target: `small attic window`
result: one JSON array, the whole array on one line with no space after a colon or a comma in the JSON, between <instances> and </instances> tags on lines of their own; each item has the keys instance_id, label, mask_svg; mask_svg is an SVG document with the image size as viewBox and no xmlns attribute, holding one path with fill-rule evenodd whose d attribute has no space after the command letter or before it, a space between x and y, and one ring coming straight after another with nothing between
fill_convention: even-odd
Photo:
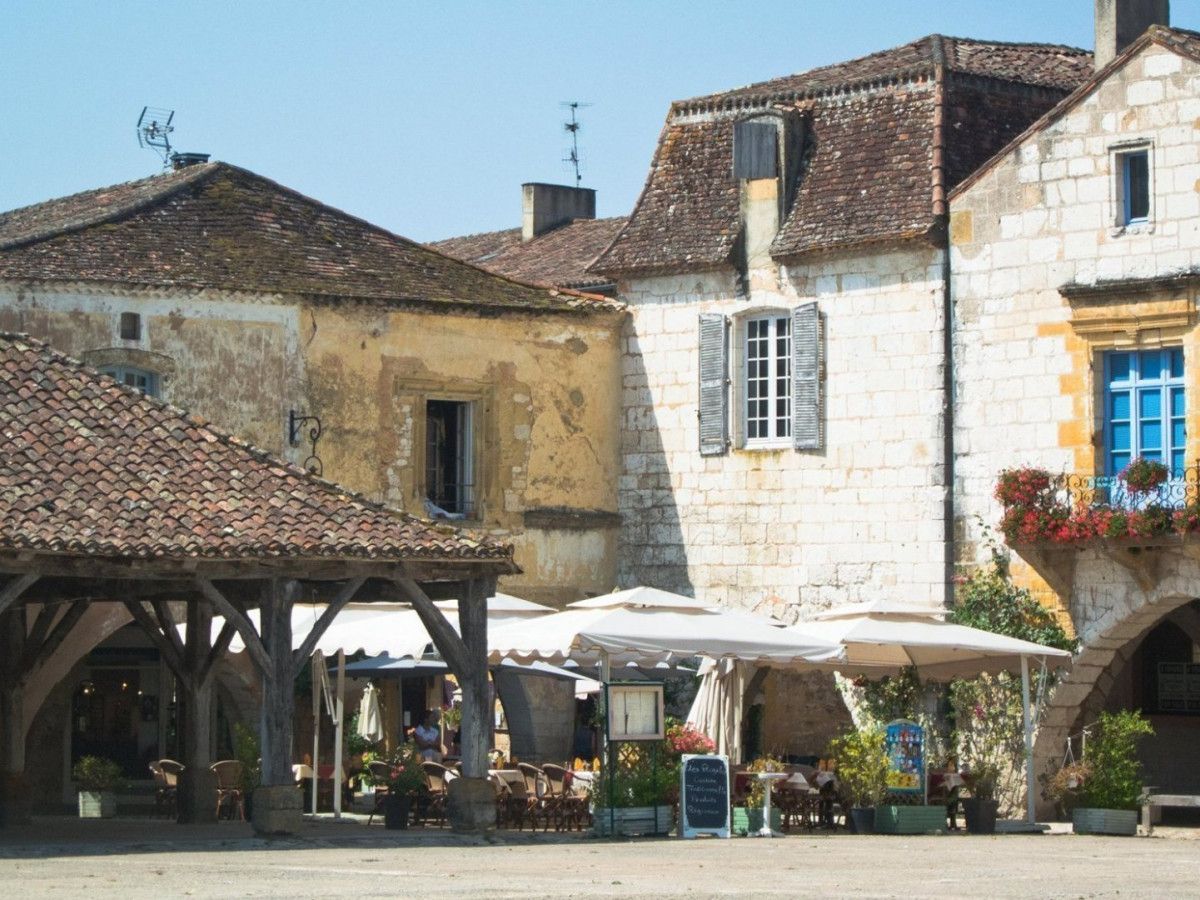
<instances>
[{"instance_id":1,"label":"small attic window","mask_svg":"<svg viewBox=\"0 0 1200 900\"><path fill-rule=\"evenodd\" d=\"M1136 151L1120 154L1123 202L1122 214L1123 224L1139 224L1148 222L1150 209L1150 180L1148 151L1143 149Z\"/></svg>"},{"instance_id":2,"label":"small attic window","mask_svg":"<svg viewBox=\"0 0 1200 900\"><path fill-rule=\"evenodd\" d=\"M746 180L774 178L778 176L778 128L775 122L753 121L743 121L735 124L734 131L733 162L733 174L735 179Z\"/></svg>"},{"instance_id":3,"label":"small attic window","mask_svg":"<svg viewBox=\"0 0 1200 900\"><path fill-rule=\"evenodd\" d=\"M119 329L120 339L125 340L137 341L141 339L141 324L140 313L124 312L120 314L119 325Z\"/></svg>"}]
</instances>

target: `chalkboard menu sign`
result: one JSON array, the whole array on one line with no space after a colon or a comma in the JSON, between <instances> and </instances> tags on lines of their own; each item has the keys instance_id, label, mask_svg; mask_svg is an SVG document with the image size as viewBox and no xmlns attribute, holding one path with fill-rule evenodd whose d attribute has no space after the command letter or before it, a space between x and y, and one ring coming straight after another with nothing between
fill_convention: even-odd
<instances>
[{"instance_id":1,"label":"chalkboard menu sign","mask_svg":"<svg viewBox=\"0 0 1200 900\"><path fill-rule=\"evenodd\" d=\"M694 837L700 834L709 834L727 838L731 836L730 821L730 782L728 760L726 756L685 754L682 758L680 807L681 813L680 831L682 838Z\"/></svg>"}]
</instances>

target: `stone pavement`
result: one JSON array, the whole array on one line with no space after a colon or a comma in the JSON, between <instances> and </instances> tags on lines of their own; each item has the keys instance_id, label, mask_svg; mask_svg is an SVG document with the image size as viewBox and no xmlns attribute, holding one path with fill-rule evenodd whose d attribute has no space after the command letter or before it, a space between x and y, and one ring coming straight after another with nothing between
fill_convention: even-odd
<instances>
[{"instance_id":1,"label":"stone pavement","mask_svg":"<svg viewBox=\"0 0 1200 900\"><path fill-rule=\"evenodd\" d=\"M461 837L437 829L393 832L360 824L310 823L299 836L285 840L258 839L241 822L195 827L150 820L87 821L58 817L38 820L30 830L0 837L0 897L120 897L124 900L172 897L489 897L741 897L745 896L972 897L1115 896L1196 897L1200 883L1200 837L1194 829L1165 828L1153 838L1090 838L1063 834L981 837L960 835L919 837L796 835L780 839L605 841L582 835L500 833L493 841Z\"/></svg>"}]
</instances>

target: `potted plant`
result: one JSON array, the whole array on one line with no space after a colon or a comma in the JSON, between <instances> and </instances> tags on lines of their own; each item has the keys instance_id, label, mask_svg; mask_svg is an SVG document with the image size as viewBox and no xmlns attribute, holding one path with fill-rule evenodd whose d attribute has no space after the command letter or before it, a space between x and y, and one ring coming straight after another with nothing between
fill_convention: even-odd
<instances>
[{"instance_id":1,"label":"potted plant","mask_svg":"<svg viewBox=\"0 0 1200 900\"><path fill-rule=\"evenodd\" d=\"M1134 835L1137 829L1137 811L1143 791L1143 777L1142 766L1136 755L1138 745L1142 738L1153 734L1153 727L1139 711L1124 710L1117 713L1101 713L1087 740L1085 759L1091 771L1079 790L1079 805L1072 811L1073 832L1080 834L1101 834Z\"/></svg>"},{"instance_id":2,"label":"potted plant","mask_svg":"<svg viewBox=\"0 0 1200 900\"><path fill-rule=\"evenodd\" d=\"M389 829L406 829L410 820L413 799L425 791L425 777L421 765L422 759L417 750L415 742L408 742L401 746L389 762L390 768L387 783L388 792L384 802L384 813L385 827Z\"/></svg>"},{"instance_id":3,"label":"potted plant","mask_svg":"<svg viewBox=\"0 0 1200 900\"><path fill-rule=\"evenodd\" d=\"M667 741L662 741L656 746L646 743L622 745L621 762L616 773L607 768L603 769L592 790L593 806L593 828L596 834L604 836L655 835L670 833L674 819L674 803L678 793L678 759L670 756Z\"/></svg>"},{"instance_id":4,"label":"potted plant","mask_svg":"<svg viewBox=\"0 0 1200 900\"><path fill-rule=\"evenodd\" d=\"M772 783L752 777L744 805L733 809L732 830L739 834L752 834L763 829L763 808L766 792ZM750 773L787 771L785 764L777 758L767 755L755 759L746 769ZM770 828L774 831L780 831L782 823L782 811L776 806L772 806Z\"/></svg>"},{"instance_id":5,"label":"potted plant","mask_svg":"<svg viewBox=\"0 0 1200 900\"><path fill-rule=\"evenodd\" d=\"M988 761L972 766L965 782L971 796L961 799L968 834L994 835L999 804L997 797L997 787L1000 777L1000 767L993 762Z\"/></svg>"},{"instance_id":6,"label":"potted plant","mask_svg":"<svg viewBox=\"0 0 1200 900\"><path fill-rule=\"evenodd\" d=\"M123 778L120 766L112 760L94 756L83 756L72 769L72 776L78 787L78 809L80 818L110 818L116 815L116 802L115 793L123 784Z\"/></svg>"},{"instance_id":7,"label":"potted plant","mask_svg":"<svg viewBox=\"0 0 1200 900\"><path fill-rule=\"evenodd\" d=\"M1046 797L1054 803L1059 818L1072 819L1075 808L1079 806L1083 785L1091 774L1091 766L1085 762L1078 762L1065 765L1048 778L1042 777Z\"/></svg>"},{"instance_id":8,"label":"potted plant","mask_svg":"<svg viewBox=\"0 0 1200 900\"><path fill-rule=\"evenodd\" d=\"M1168 480L1169 474L1168 468L1161 462L1138 457L1129 463L1119 474L1120 480L1124 482L1128 491L1137 494L1153 492Z\"/></svg>"},{"instance_id":9,"label":"potted plant","mask_svg":"<svg viewBox=\"0 0 1200 900\"><path fill-rule=\"evenodd\" d=\"M249 819L252 814L253 793L261 783L261 755L258 736L254 731L239 721L233 725L234 738L234 758L243 763L238 787L241 792L246 815Z\"/></svg>"},{"instance_id":10,"label":"potted plant","mask_svg":"<svg viewBox=\"0 0 1200 900\"><path fill-rule=\"evenodd\" d=\"M849 731L831 743L830 751L836 760L836 772L841 794L850 805L848 822L856 833L867 834L874 830L875 808L883 801L886 791L888 764L884 732L878 729L857 729Z\"/></svg>"}]
</instances>

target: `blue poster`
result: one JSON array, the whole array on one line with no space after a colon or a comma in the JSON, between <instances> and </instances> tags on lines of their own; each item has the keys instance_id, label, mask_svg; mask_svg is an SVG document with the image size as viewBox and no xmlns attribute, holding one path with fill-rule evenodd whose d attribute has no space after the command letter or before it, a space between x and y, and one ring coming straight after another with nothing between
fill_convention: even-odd
<instances>
[{"instance_id":1,"label":"blue poster","mask_svg":"<svg viewBox=\"0 0 1200 900\"><path fill-rule=\"evenodd\" d=\"M887 786L888 792L900 794L923 794L925 782L924 730L918 723L906 720L896 720L886 725L885 740L889 763Z\"/></svg>"}]
</instances>

